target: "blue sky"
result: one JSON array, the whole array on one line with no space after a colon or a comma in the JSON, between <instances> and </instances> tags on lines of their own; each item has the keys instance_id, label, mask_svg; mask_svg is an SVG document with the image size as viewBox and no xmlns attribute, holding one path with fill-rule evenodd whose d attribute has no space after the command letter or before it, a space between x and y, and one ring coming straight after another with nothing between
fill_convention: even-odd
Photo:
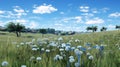
<instances>
[{"instance_id":1,"label":"blue sky","mask_svg":"<svg viewBox=\"0 0 120 67\"><path fill-rule=\"evenodd\" d=\"M26 26L26 27L35 28L55 28L56 30L73 31L85 31L86 27L89 26L95 25L98 26L99 30L102 26L108 27L108 30L114 30L115 26L116 25L120 25L120 10L119 3L120 5L120 0L0 0L0 26L4 26L5 25L9 22L18 22Z\"/></svg>"}]
</instances>

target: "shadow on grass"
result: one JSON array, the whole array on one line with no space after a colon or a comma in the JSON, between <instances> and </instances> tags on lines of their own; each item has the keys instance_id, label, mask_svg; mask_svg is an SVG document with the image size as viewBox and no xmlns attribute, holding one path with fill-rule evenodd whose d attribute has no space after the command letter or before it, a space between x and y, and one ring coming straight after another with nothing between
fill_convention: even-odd
<instances>
[{"instance_id":1,"label":"shadow on grass","mask_svg":"<svg viewBox=\"0 0 120 67\"><path fill-rule=\"evenodd\" d=\"M0 32L0 35L7 35L7 33Z\"/></svg>"}]
</instances>

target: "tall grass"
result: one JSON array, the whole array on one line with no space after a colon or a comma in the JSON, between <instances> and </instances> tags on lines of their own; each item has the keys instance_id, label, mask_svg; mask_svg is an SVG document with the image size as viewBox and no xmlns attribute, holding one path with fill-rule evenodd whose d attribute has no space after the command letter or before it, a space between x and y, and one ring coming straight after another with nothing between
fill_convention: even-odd
<instances>
[{"instance_id":1,"label":"tall grass","mask_svg":"<svg viewBox=\"0 0 120 67\"><path fill-rule=\"evenodd\" d=\"M90 43L92 47L96 45L105 45L104 49L102 52L102 54L97 50L93 48L90 50L83 51L83 53L80 60L80 66L83 67L120 67L120 32L118 31L109 31L107 32L92 33L82 34L78 34L67 36L60 36L49 34L44 35L44 37L43 38L41 34L22 33L22 36L20 37L16 37L16 35L12 33L7 33L4 35L0 35L0 63L4 62L2 61L6 61L9 63L8 66L9 67L21 67L21 65L25 65L28 67L67 67L65 66L71 67L75 67L74 65L76 61L78 61L79 60L75 54L74 51L65 51L64 49L63 53L67 56L62 57L65 59L55 61L54 58L56 54L60 54L59 48L50 46L49 48L48 45L51 41L53 41L58 42L57 38L62 37L63 39L64 40L60 42L65 43L71 43L71 47L77 47L78 45L82 46L86 48L88 48L89 47L85 46L86 43ZM33 45L37 45L39 49L37 51L33 51L31 47L25 42L32 42L32 39L36 39L35 40L33 43ZM69 63L69 56L74 56L75 58L75 62L72 63ZM44 43L41 45L40 46L37 40L44 41L44 38L46 42L46 39L45 38L49 38L48 39L47 43L45 43ZM86 53L88 53L89 52L93 57L93 59L92 60L88 59ZM51 50L50 51L50 52L41 51L42 48ZM36 60L36 58L36 57L40 57L43 58L39 61ZM34 56L35 58L35 59L31 60L29 59ZM78 41L80 42L75 42L76 39L80 40ZM71 40L72 40L72 42L68 42Z\"/></svg>"}]
</instances>

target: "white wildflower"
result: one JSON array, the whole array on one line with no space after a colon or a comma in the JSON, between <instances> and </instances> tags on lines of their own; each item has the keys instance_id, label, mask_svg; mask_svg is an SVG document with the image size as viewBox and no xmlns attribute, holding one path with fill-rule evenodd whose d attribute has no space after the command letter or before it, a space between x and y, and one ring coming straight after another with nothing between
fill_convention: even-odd
<instances>
[{"instance_id":1,"label":"white wildflower","mask_svg":"<svg viewBox=\"0 0 120 67\"><path fill-rule=\"evenodd\" d=\"M75 67L79 67L80 65L80 63L76 62L75 65Z\"/></svg>"},{"instance_id":2,"label":"white wildflower","mask_svg":"<svg viewBox=\"0 0 120 67\"><path fill-rule=\"evenodd\" d=\"M69 56L70 59L75 57L73 56Z\"/></svg>"},{"instance_id":3,"label":"white wildflower","mask_svg":"<svg viewBox=\"0 0 120 67\"><path fill-rule=\"evenodd\" d=\"M79 49L83 46L77 46L78 50Z\"/></svg>"},{"instance_id":4,"label":"white wildflower","mask_svg":"<svg viewBox=\"0 0 120 67\"><path fill-rule=\"evenodd\" d=\"M35 58L33 55L31 58L30 56L30 61L34 60Z\"/></svg>"},{"instance_id":5,"label":"white wildflower","mask_svg":"<svg viewBox=\"0 0 120 67\"><path fill-rule=\"evenodd\" d=\"M66 46L65 49L67 51L69 51L70 50L70 46Z\"/></svg>"},{"instance_id":6,"label":"white wildflower","mask_svg":"<svg viewBox=\"0 0 120 67\"><path fill-rule=\"evenodd\" d=\"M91 56L88 57L91 61L93 58L92 54Z\"/></svg>"},{"instance_id":7,"label":"white wildflower","mask_svg":"<svg viewBox=\"0 0 120 67\"><path fill-rule=\"evenodd\" d=\"M72 50L76 49L74 48L76 47L71 47Z\"/></svg>"},{"instance_id":8,"label":"white wildflower","mask_svg":"<svg viewBox=\"0 0 120 67\"><path fill-rule=\"evenodd\" d=\"M50 52L50 50L48 49L46 49L46 52Z\"/></svg>"},{"instance_id":9,"label":"white wildflower","mask_svg":"<svg viewBox=\"0 0 120 67\"><path fill-rule=\"evenodd\" d=\"M62 60L63 58L63 56L59 56L59 60Z\"/></svg>"},{"instance_id":10,"label":"white wildflower","mask_svg":"<svg viewBox=\"0 0 120 67\"><path fill-rule=\"evenodd\" d=\"M28 67L25 65L21 65L21 67Z\"/></svg>"},{"instance_id":11,"label":"white wildflower","mask_svg":"<svg viewBox=\"0 0 120 67\"><path fill-rule=\"evenodd\" d=\"M8 66L9 63L7 61L3 61L1 65L4 67L4 66Z\"/></svg>"},{"instance_id":12,"label":"white wildflower","mask_svg":"<svg viewBox=\"0 0 120 67\"><path fill-rule=\"evenodd\" d=\"M91 54L89 53L85 54L88 56Z\"/></svg>"},{"instance_id":13,"label":"white wildflower","mask_svg":"<svg viewBox=\"0 0 120 67\"><path fill-rule=\"evenodd\" d=\"M64 38L60 37L59 36L58 41L62 41L63 39Z\"/></svg>"},{"instance_id":14,"label":"white wildflower","mask_svg":"<svg viewBox=\"0 0 120 67\"><path fill-rule=\"evenodd\" d=\"M54 60L62 60L63 58L63 56L57 55L54 57Z\"/></svg>"},{"instance_id":15,"label":"white wildflower","mask_svg":"<svg viewBox=\"0 0 120 67\"><path fill-rule=\"evenodd\" d=\"M42 48L41 47L41 51L44 51L46 49Z\"/></svg>"},{"instance_id":16,"label":"white wildflower","mask_svg":"<svg viewBox=\"0 0 120 67\"><path fill-rule=\"evenodd\" d=\"M59 51L64 51L64 49L62 48L60 48Z\"/></svg>"},{"instance_id":17,"label":"white wildflower","mask_svg":"<svg viewBox=\"0 0 120 67\"><path fill-rule=\"evenodd\" d=\"M75 61L75 59L74 58L70 58L69 61L71 63Z\"/></svg>"},{"instance_id":18,"label":"white wildflower","mask_svg":"<svg viewBox=\"0 0 120 67\"><path fill-rule=\"evenodd\" d=\"M90 50L93 48L89 47L86 49Z\"/></svg>"},{"instance_id":19,"label":"white wildflower","mask_svg":"<svg viewBox=\"0 0 120 67\"><path fill-rule=\"evenodd\" d=\"M66 47L66 45L67 44L63 43L62 42L61 47Z\"/></svg>"},{"instance_id":20,"label":"white wildflower","mask_svg":"<svg viewBox=\"0 0 120 67\"><path fill-rule=\"evenodd\" d=\"M100 50L99 49L101 48L97 45L96 44L96 49Z\"/></svg>"},{"instance_id":21,"label":"white wildflower","mask_svg":"<svg viewBox=\"0 0 120 67\"><path fill-rule=\"evenodd\" d=\"M20 45L16 45L17 49L19 46Z\"/></svg>"},{"instance_id":22,"label":"white wildflower","mask_svg":"<svg viewBox=\"0 0 120 67\"><path fill-rule=\"evenodd\" d=\"M43 58L40 57L37 57L36 60L39 61Z\"/></svg>"},{"instance_id":23,"label":"white wildflower","mask_svg":"<svg viewBox=\"0 0 120 67\"><path fill-rule=\"evenodd\" d=\"M24 45L23 41L22 43L21 41L20 45Z\"/></svg>"},{"instance_id":24,"label":"white wildflower","mask_svg":"<svg viewBox=\"0 0 120 67\"><path fill-rule=\"evenodd\" d=\"M33 51L37 51L37 48L32 48Z\"/></svg>"},{"instance_id":25,"label":"white wildflower","mask_svg":"<svg viewBox=\"0 0 120 67\"><path fill-rule=\"evenodd\" d=\"M75 42L80 42L80 40L78 39L76 39Z\"/></svg>"},{"instance_id":26,"label":"white wildflower","mask_svg":"<svg viewBox=\"0 0 120 67\"><path fill-rule=\"evenodd\" d=\"M80 55L84 53L78 49L75 49L74 51L76 55Z\"/></svg>"},{"instance_id":27,"label":"white wildflower","mask_svg":"<svg viewBox=\"0 0 120 67\"><path fill-rule=\"evenodd\" d=\"M32 39L32 43L36 42L35 41L35 39Z\"/></svg>"}]
</instances>

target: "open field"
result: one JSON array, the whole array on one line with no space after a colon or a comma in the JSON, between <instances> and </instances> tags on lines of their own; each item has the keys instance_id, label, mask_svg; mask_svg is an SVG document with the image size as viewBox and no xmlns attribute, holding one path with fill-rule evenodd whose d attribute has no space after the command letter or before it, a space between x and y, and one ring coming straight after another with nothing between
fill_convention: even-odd
<instances>
[{"instance_id":1,"label":"open field","mask_svg":"<svg viewBox=\"0 0 120 67\"><path fill-rule=\"evenodd\" d=\"M17 36L13 33L0 32L3 34L0 34L0 63L1 63L0 67L2 66L11 67L51 67L120 67L120 31L116 30L118 31L113 31L101 32L95 33L79 34L64 36L60 36L49 34L45 34L42 38L42 35L41 34L25 33L27 34L23 33L21 37L15 37Z\"/></svg>"}]
</instances>

